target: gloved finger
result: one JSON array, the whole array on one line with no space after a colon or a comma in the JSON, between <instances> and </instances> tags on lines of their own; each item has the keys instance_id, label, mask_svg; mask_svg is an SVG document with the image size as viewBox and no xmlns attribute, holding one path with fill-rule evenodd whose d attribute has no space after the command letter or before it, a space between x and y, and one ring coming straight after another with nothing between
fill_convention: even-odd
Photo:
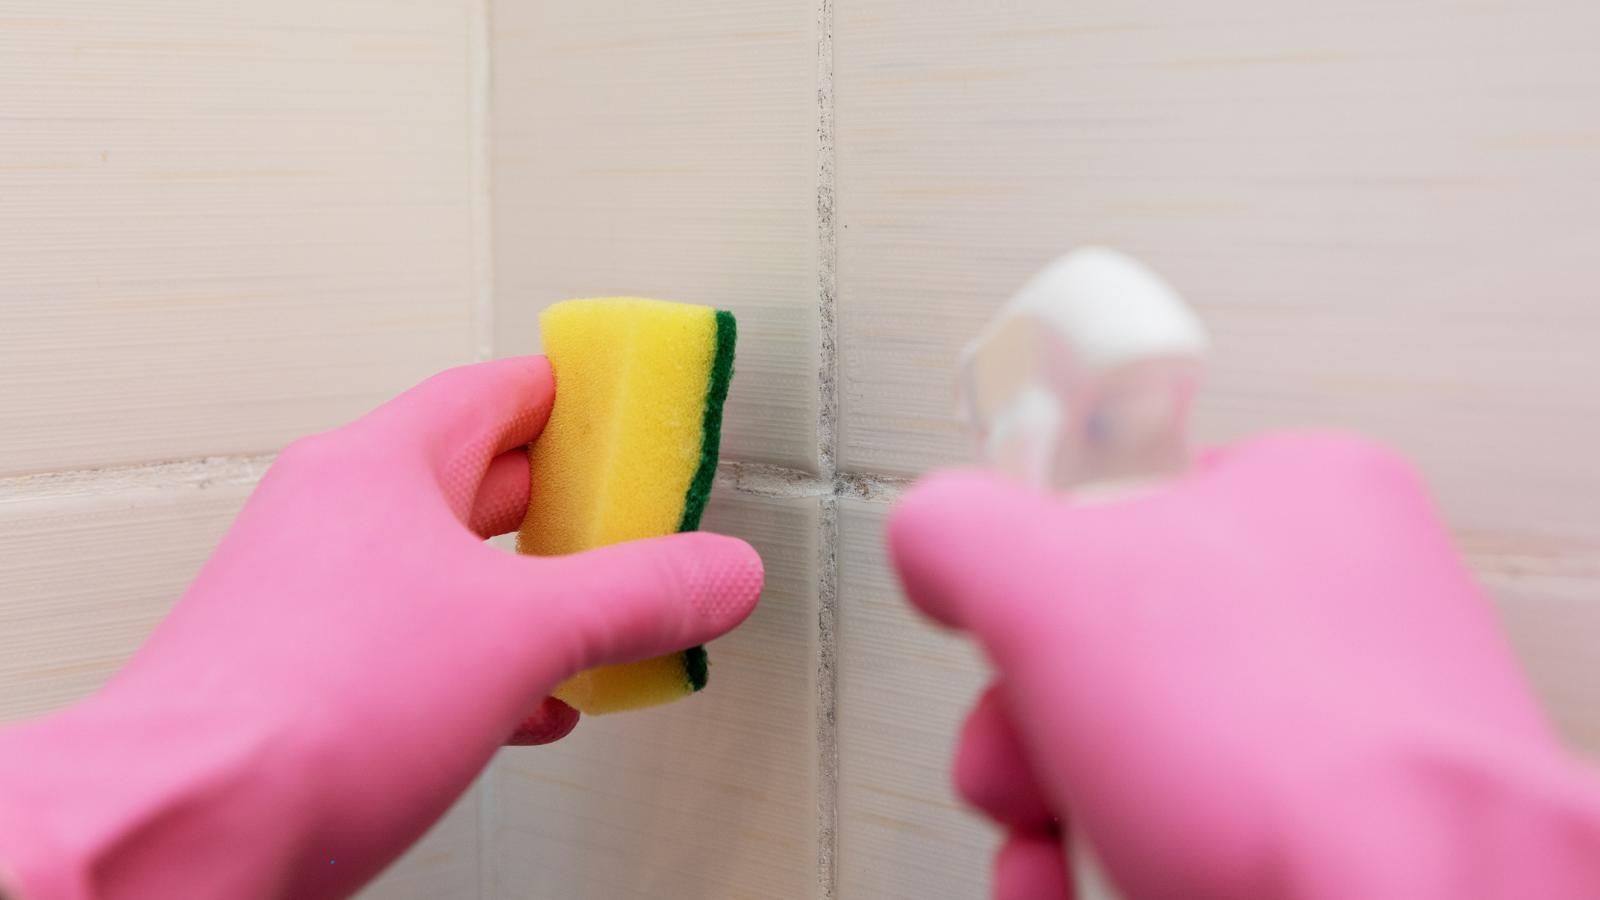
<instances>
[{"instance_id":1,"label":"gloved finger","mask_svg":"<svg viewBox=\"0 0 1600 900\"><path fill-rule=\"evenodd\" d=\"M449 369L430 378L376 410L356 424L361 428L384 430L384 440L416 446L424 452L450 496L464 491L458 481L468 481L464 495L469 498L490 459L500 453L530 443L542 431L554 401L555 385L552 371L545 357L530 356L504 359Z\"/></svg>"},{"instance_id":2,"label":"gloved finger","mask_svg":"<svg viewBox=\"0 0 1600 900\"><path fill-rule=\"evenodd\" d=\"M570 556L541 558L516 556L484 546L485 565L495 565L499 592L528 622L526 634L551 634L551 644L541 656L555 669L544 675L560 678L594 666L634 661L672 653L713 640L742 622L753 611L763 584L763 565L756 551L742 540L708 533L686 533L605 547Z\"/></svg>"},{"instance_id":3,"label":"gloved finger","mask_svg":"<svg viewBox=\"0 0 1600 900\"><path fill-rule=\"evenodd\" d=\"M480 537L487 538L516 531L525 517L530 498L530 466L528 452L521 447L498 454L489 464L477 489L468 521L470 529Z\"/></svg>"},{"instance_id":4,"label":"gloved finger","mask_svg":"<svg viewBox=\"0 0 1600 900\"><path fill-rule=\"evenodd\" d=\"M938 473L920 482L900 501L889 518L888 536L889 550L909 600L932 618L952 627L984 633L988 624L1025 629L1032 610L1051 605L1048 599L1034 597L1042 587L1030 574L1038 568L1028 562L1041 558L1060 558L1065 536L1053 532L1059 505L1051 498L994 475L967 471Z\"/></svg>"},{"instance_id":5,"label":"gloved finger","mask_svg":"<svg viewBox=\"0 0 1600 900\"><path fill-rule=\"evenodd\" d=\"M909 599L927 615L950 627L982 633L984 623L1016 621L1013 610L1023 612L1033 607L1038 566L1025 563L1047 559L1059 566L1074 549L1068 529L1074 519L1095 516L1095 508L1073 507L1062 498L1050 496L988 472L956 470L936 473L918 482L895 507L888 523L888 548ZM1242 455L1235 447L1206 450L1194 476L1176 484L1181 490L1191 481L1223 478ZM1153 496L1157 505L1170 501L1170 490Z\"/></svg>"},{"instance_id":6,"label":"gloved finger","mask_svg":"<svg viewBox=\"0 0 1600 900\"><path fill-rule=\"evenodd\" d=\"M1075 890L1061 835L1052 833L1010 833L996 858L994 877L994 900L1074 900Z\"/></svg>"},{"instance_id":7,"label":"gloved finger","mask_svg":"<svg viewBox=\"0 0 1600 900\"><path fill-rule=\"evenodd\" d=\"M1050 832L1060 824L1048 806L1005 707L1002 684L993 684L986 690L967 719L959 739L953 773L956 788L961 797L1000 824L1016 830Z\"/></svg>"},{"instance_id":8,"label":"gloved finger","mask_svg":"<svg viewBox=\"0 0 1600 900\"><path fill-rule=\"evenodd\" d=\"M555 697L547 697L535 712L522 722L505 743L509 746L530 746L548 744L565 737L577 726L580 716L578 711Z\"/></svg>"}]
</instances>

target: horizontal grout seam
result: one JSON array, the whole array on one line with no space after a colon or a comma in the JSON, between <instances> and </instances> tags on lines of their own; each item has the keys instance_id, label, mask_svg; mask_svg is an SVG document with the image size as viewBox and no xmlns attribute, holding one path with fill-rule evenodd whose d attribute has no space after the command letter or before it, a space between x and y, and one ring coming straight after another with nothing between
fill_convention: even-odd
<instances>
[{"instance_id":1,"label":"horizontal grout seam","mask_svg":"<svg viewBox=\"0 0 1600 900\"><path fill-rule=\"evenodd\" d=\"M897 476L845 472L837 473L832 479L800 470L774 465L739 462L725 462L718 466L716 485L739 494L775 498L846 498L870 502L893 503L913 479Z\"/></svg>"},{"instance_id":2,"label":"horizontal grout seam","mask_svg":"<svg viewBox=\"0 0 1600 900\"><path fill-rule=\"evenodd\" d=\"M271 454L242 456L220 456L142 464L22 475L0 478L0 502L20 502L152 487L185 487L204 488L214 485L247 485L259 480L275 457ZM834 497L886 503L893 502L912 480L904 477L862 473L840 472L830 480L811 472L768 464L728 461L718 465L716 486L739 494L775 498L809 498Z\"/></svg>"},{"instance_id":3,"label":"horizontal grout seam","mask_svg":"<svg viewBox=\"0 0 1600 900\"><path fill-rule=\"evenodd\" d=\"M849 472L839 472L833 479L832 492L835 497L854 499L870 502L891 503L897 501L901 493L911 486L915 479L909 477Z\"/></svg>"},{"instance_id":4,"label":"horizontal grout seam","mask_svg":"<svg viewBox=\"0 0 1600 900\"><path fill-rule=\"evenodd\" d=\"M732 461L724 461L718 465L715 486L745 494L781 498L821 497L830 492L824 479L812 473L775 465Z\"/></svg>"},{"instance_id":5,"label":"horizontal grout seam","mask_svg":"<svg viewBox=\"0 0 1600 900\"><path fill-rule=\"evenodd\" d=\"M259 480L272 462L274 454L241 456L224 456L23 475L0 478L0 503L57 499L141 488L187 487L201 489L217 485L249 485Z\"/></svg>"}]
</instances>

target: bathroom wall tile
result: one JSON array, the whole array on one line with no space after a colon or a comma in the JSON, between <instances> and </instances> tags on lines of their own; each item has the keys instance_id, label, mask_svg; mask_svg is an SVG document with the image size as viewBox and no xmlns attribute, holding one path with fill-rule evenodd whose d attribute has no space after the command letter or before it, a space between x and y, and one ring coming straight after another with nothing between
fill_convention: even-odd
<instances>
[{"instance_id":1,"label":"bathroom wall tile","mask_svg":"<svg viewBox=\"0 0 1600 900\"><path fill-rule=\"evenodd\" d=\"M471 788L433 828L399 860L357 896L364 900L480 900L481 861L479 850L479 827L483 797L482 781Z\"/></svg>"},{"instance_id":2,"label":"bathroom wall tile","mask_svg":"<svg viewBox=\"0 0 1600 900\"><path fill-rule=\"evenodd\" d=\"M996 8L915 0L862 0L836 7L841 467L907 475L968 455L954 422L953 373L957 350L1012 291L1058 252L1087 243L1111 244L1149 261L1197 305L1216 335L1215 361L1197 422L1204 438L1231 439L1269 427L1315 424L1362 427L1415 453L1438 482L1455 519L1471 526L1533 527L1594 538L1600 469L1573 462L1600 456L1600 362L1590 339L1600 323L1593 285L1600 283L1600 181L1592 161L1600 140L1600 75L1586 38L1600 26L1600 6L1554 0L1480 7L1365 2L1315 10L1258 0L1189 5L1025 1Z\"/></svg>"},{"instance_id":3,"label":"bathroom wall tile","mask_svg":"<svg viewBox=\"0 0 1600 900\"><path fill-rule=\"evenodd\" d=\"M63 480L56 491L49 481L33 485L26 491L0 486L0 721L21 718L61 706L93 691L130 655L181 594L241 506L259 472L245 465L202 479L194 478L180 484L134 483L86 485Z\"/></svg>"},{"instance_id":4,"label":"bathroom wall tile","mask_svg":"<svg viewBox=\"0 0 1600 900\"><path fill-rule=\"evenodd\" d=\"M1459 539L1470 563L1496 598L1508 636L1548 713L1574 749L1600 761L1600 672L1596 671L1594 650L1600 637L1600 608L1596 588L1600 581L1600 555L1588 548L1542 537L1493 533L1461 535Z\"/></svg>"},{"instance_id":5,"label":"bathroom wall tile","mask_svg":"<svg viewBox=\"0 0 1600 900\"><path fill-rule=\"evenodd\" d=\"M495 3L493 112L496 350L503 355L537 350L537 312L555 300L598 295L641 295L716 305L736 312L740 327L739 357L724 432L724 455L809 469L816 467L817 327L815 3L790 0L705 0L645 6L618 0L510 2Z\"/></svg>"},{"instance_id":6,"label":"bathroom wall tile","mask_svg":"<svg viewBox=\"0 0 1600 900\"><path fill-rule=\"evenodd\" d=\"M494 879L489 895L499 898L560 898L605 900L731 897L783 900L813 896L817 886L816 681L818 501L721 494L710 505L705 528L746 537L762 552L767 572L766 592L755 615L735 633L710 645L712 679L705 693L662 708L583 720L574 734L553 746L502 750L493 771L490 829Z\"/></svg>"},{"instance_id":7,"label":"bathroom wall tile","mask_svg":"<svg viewBox=\"0 0 1600 900\"><path fill-rule=\"evenodd\" d=\"M883 553L884 507L846 499L839 510L837 650L838 816L838 895L841 900L915 900L988 896L992 854L997 846L997 833L961 805L950 787L949 768L960 723L988 680L985 663L968 643L921 620L903 600Z\"/></svg>"},{"instance_id":8,"label":"bathroom wall tile","mask_svg":"<svg viewBox=\"0 0 1600 900\"><path fill-rule=\"evenodd\" d=\"M382 0L215 3L193 0L132 4L100 0L23 0L0 21L0 106L7 110L0 156L0 436L0 475L203 456L268 452L301 434L341 423L435 370L473 357L469 29L472 0Z\"/></svg>"}]
</instances>

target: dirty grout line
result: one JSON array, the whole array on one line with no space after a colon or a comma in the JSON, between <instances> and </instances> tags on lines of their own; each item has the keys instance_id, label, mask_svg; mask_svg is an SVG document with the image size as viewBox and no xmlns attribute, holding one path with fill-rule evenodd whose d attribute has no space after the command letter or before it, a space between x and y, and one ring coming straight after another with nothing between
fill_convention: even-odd
<instances>
[{"instance_id":1,"label":"dirty grout line","mask_svg":"<svg viewBox=\"0 0 1600 900\"><path fill-rule=\"evenodd\" d=\"M872 502L893 503L914 480L908 477L861 473L839 472L829 479L801 470L767 464L726 461L719 465L715 483L718 488L746 495L776 498L836 497Z\"/></svg>"},{"instance_id":2,"label":"dirty grout line","mask_svg":"<svg viewBox=\"0 0 1600 900\"><path fill-rule=\"evenodd\" d=\"M186 487L204 488L214 485L249 484L259 480L275 458L275 454L220 456L0 477L0 503L25 501L110 492L135 488ZM776 498L811 498L842 497L873 502L892 503L911 480L903 477L856 473L839 473L829 480L802 470L757 463L724 460L718 467L715 485L719 489L745 495Z\"/></svg>"},{"instance_id":3,"label":"dirty grout line","mask_svg":"<svg viewBox=\"0 0 1600 900\"><path fill-rule=\"evenodd\" d=\"M838 413L837 378L836 266L835 203L835 171L832 32L833 0L819 0L818 16L817 93L818 112L817 133L817 185L816 192L819 336L818 423L817 431L819 471L826 477L832 477L837 468L837 442L836 429Z\"/></svg>"},{"instance_id":4,"label":"dirty grout line","mask_svg":"<svg viewBox=\"0 0 1600 900\"><path fill-rule=\"evenodd\" d=\"M837 825L839 755L837 733L837 641L836 628L838 601L837 586L838 498L830 494L821 499L819 551L821 555L818 584L817 705L818 756L817 763L818 790L817 797L818 831L817 837L819 890L823 900L832 900L836 895L838 862Z\"/></svg>"},{"instance_id":5,"label":"dirty grout line","mask_svg":"<svg viewBox=\"0 0 1600 900\"><path fill-rule=\"evenodd\" d=\"M0 503L24 502L109 493L134 489L181 487L204 489L217 485L250 485L261 478L274 458L270 455L224 456L23 475L0 478Z\"/></svg>"},{"instance_id":6,"label":"dirty grout line","mask_svg":"<svg viewBox=\"0 0 1600 900\"><path fill-rule=\"evenodd\" d=\"M831 900L837 893L837 813L838 779L836 643L838 502L837 497L837 422L838 418L837 363L835 189L833 0L818 0L816 76L817 92L817 182L816 193L819 351L817 440L819 477L813 483L820 496L817 685L817 876L820 897Z\"/></svg>"},{"instance_id":7,"label":"dirty grout line","mask_svg":"<svg viewBox=\"0 0 1600 900\"><path fill-rule=\"evenodd\" d=\"M828 482L809 472L772 465L730 461L719 464L715 483L717 487L743 494L777 498L796 498L819 497L829 493Z\"/></svg>"},{"instance_id":8,"label":"dirty grout line","mask_svg":"<svg viewBox=\"0 0 1600 900\"><path fill-rule=\"evenodd\" d=\"M905 477L843 472L837 474L833 480L832 489L833 496L877 503L893 503L897 501L901 493L913 483L914 479Z\"/></svg>"}]
</instances>

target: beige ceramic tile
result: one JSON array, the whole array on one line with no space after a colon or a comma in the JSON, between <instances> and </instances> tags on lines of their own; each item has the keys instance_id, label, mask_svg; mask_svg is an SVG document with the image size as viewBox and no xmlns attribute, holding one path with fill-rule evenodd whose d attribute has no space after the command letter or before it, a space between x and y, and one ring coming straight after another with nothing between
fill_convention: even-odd
<instances>
[{"instance_id":1,"label":"beige ceramic tile","mask_svg":"<svg viewBox=\"0 0 1600 900\"><path fill-rule=\"evenodd\" d=\"M175 601L224 532L247 495L256 472L244 465L180 484L62 485L59 493L35 484L22 499L21 491L0 492L0 721L45 712L91 692L128 657Z\"/></svg>"},{"instance_id":2,"label":"beige ceramic tile","mask_svg":"<svg viewBox=\"0 0 1600 900\"><path fill-rule=\"evenodd\" d=\"M1595 661L1595 648L1600 645L1600 607L1595 586L1600 582L1600 557L1593 552L1535 539L1514 540L1497 535L1468 535L1461 538L1466 554L1496 598L1510 638L1546 708L1574 748L1600 761L1600 670Z\"/></svg>"},{"instance_id":3,"label":"beige ceramic tile","mask_svg":"<svg viewBox=\"0 0 1600 900\"><path fill-rule=\"evenodd\" d=\"M480 781L406 854L358 896L363 900L480 900L480 879L479 828L483 787Z\"/></svg>"},{"instance_id":4,"label":"beige ceramic tile","mask_svg":"<svg viewBox=\"0 0 1600 900\"><path fill-rule=\"evenodd\" d=\"M340 423L435 369L470 358L473 350L468 0L279 0L218 4L205 0L129 3L106 0L25 0L9 4L0 26L0 106L5 112L0 162L0 474L273 450L295 435Z\"/></svg>"},{"instance_id":5,"label":"beige ceramic tile","mask_svg":"<svg viewBox=\"0 0 1600 900\"><path fill-rule=\"evenodd\" d=\"M1088 242L1111 244L1148 259L1201 308L1219 343L1199 424L1211 439L1304 422L1360 426L1415 452L1442 482L1454 511L1475 525L1536 523L1567 535L1574 517L1594 536L1600 488L1599 356L1593 352L1600 243L1600 72L1588 37L1600 29L1600 5L1550 0L1490 5L1345 3L1316 8L1258 0L1188 4L1028 1L994 6L920 0L861 0L835 8L842 466L904 475L966 456L951 418L954 353L1008 294L1057 252Z\"/></svg>"},{"instance_id":6,"label":"beige ceramic tile","mask_svg":"<svg viewBox=\"0 0 1600 900\"><path fill-rule=\"evenodd\" d=\"M840 509L838 559L837 727L839 754L838 823L839 900L949 900L987 896L996 833L959 803L951 790L949 768L960 723L988 679L986 665L967 642L926 625L903 600L881 550L885 507L844 500Z\"/></svg>"},{"instance_id":7,"label":"beige ceramic tile","mask_svg":"<svg viewBox=\"0 0 1600 900\"><path fill-rule=\"evenodd\" d=\"M585 720L573 735L553 746L503 750L494 768L491 807L494 897L612 900L726 897L792 900L813 896L817 884L816 711L816 659L817 505L814 499L776 500L724 494L713 500L704 527L749 538L766 560L767 588L757 613L734 634L710 645L711 681L705 693L665 707Z\"/></svg>"},{"instance_id":8,"label":"beige ceramic tile","mask_svg":"<svg viewBox=\"0 0 1600 900\"><path fill-rule=\"evenodd\" d=\"M496 350L503 355L537 349L537 312L553 300L629 293L716 305L736 312L740 328L738 362L724 432L725 455L810 469L816 465L817 352L815 3L790 0L714 0L653 4L608 0L568 2L506 0L494 6L495 64L493 118Z\"/></svg>"},{"instance_id":9,"label":"beige ceramic tile","mask_svg":"<svg viewBox=\"0 0 1600 900\"><path fill-rule=\"evenodd\" d=\"M1479 568L1495 589L1529 667L1571 735L1595 747L1597 682L1585 664L1600 631L1600 373L1600 305L1593 301L1600 282L1600 70L1587 37L1600 28L1600 5L1552 0L1477 6L1361 2L1314 9L1259 0L1188 5L1029 0L996 8L912 0L862 0L835 8L842 466L905 475L966 456L952 421L952 364L957 349L1016 286L1057 252L1086 242L1107 243L1148 259L1200 307L1218 342L1196 426L1205 440L1231 440L1271 427L1320 425L1358 428L1397 445L1421 463Z\"/></svg>"}]
</instances>

